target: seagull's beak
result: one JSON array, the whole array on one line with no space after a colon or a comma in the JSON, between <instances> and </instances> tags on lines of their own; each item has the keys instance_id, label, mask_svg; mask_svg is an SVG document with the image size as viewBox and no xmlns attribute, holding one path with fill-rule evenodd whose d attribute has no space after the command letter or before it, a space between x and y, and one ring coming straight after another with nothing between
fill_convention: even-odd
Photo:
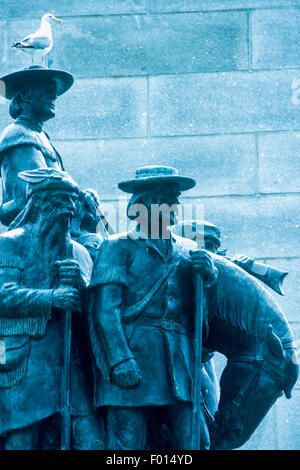
<instances>
[{"instance_id":1,"label":"seagull's beak","mask_svg":"<svg viewBox=\"0 0 300 470\"><path fill-rule=\"evenodd\" d=\"M62 23L62 20L59 19L55 17L54 16L53 21L54 21L58 23Z\"/></svg>"}]
</instances>

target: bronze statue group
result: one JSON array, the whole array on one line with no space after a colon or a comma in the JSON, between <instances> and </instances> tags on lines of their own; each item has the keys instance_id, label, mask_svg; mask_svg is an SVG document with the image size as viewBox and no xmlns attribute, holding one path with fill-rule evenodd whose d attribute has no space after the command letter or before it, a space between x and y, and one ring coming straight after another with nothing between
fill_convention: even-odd
<instances>
[{"instance_id":1,"label":"bronze statue group","mask_svg":"<svg viewBox=\"0 0 300 470\"><path fill-rule=\"evenodd\" d=\"M106 224L96 191L80 189L70 174L65 171L62 158L43 129L44 123L55 116L55 99L72 87L73 77L66 72L36 65L1 78L6 98L10 100L10 114L14 121L0 135L0 156L2 187L1 222L6 228L0 236L0 339L4 352L0 361L0 441L2 449L77 449L81 450L198 449L231 449L240 447L248 440L270 408L283 393L288 399L299 374L292 334L285 316L264 283L280 293L280 283L286 274L267 266L257 266L254 260L246 257L230 259L220 251L220 230L211 223L195 221L178 223L177 214L180 194L197 184L193 178L182 176L175 168L160 166L139 168L131 179L119 183L119 188L130 195L127 210L128 217L135 225L133 229L105 237L99 236L99 224ZM220 381L220 391L213 364L213 354L217 351L226 356L227 362ZM203 247L183 232L189 224L202 233ZM173 209L165 213L159 209L163 206ZM200 338L195 325L201 326ZM195 388L199 376L200 388Z\"/></svg>"}]
</instances>

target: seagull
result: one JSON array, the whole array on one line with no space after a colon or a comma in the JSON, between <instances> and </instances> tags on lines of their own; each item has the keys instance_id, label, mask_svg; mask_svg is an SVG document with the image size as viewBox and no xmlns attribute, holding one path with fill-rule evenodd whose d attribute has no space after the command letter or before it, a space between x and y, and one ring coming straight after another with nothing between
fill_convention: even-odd
<instances>
[{"instance_id":1,"label":"seagull","mask_svg":"<svg viewBox=\"0 0 300 470\"><path fill-rule=\"evenodd\" d=\"M32 64L34 56L45 56L49 53L53 46L53 41L51 27L51 22L63 23L63 22L52 14L48 13L43 15L41 22L40 28L34 33L27 36L19 42L15 42L12 46L29 54L32 56ZM42 60L43 63L43 57Z\"/></svg>"}]
</instances>

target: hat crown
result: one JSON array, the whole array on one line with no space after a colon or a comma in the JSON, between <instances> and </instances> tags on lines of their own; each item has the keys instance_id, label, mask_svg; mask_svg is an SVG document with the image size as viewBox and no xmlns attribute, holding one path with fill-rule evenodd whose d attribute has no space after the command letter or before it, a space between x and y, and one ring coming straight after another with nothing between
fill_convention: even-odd
<instances>
[{"instance_id":1,"label":"hat crown","mask_svg":"<svg viewBox=\"0 0 300 470\"><path fill-rule=\"evenodd\" d=\"M155 165L151 166L147 166L141 167L136 170L135 175L132 179L120 182L118 185L119 189L131 193L141 190L152 190L154 186L164 184L162 185L176 186L179 191L185 191L195 186L196 182L193 178L180 175L178 170L170 166Z\"/></svg>"},{"instance_id":2,"label":"hat crown","mask_svg":"<svg viewBox=\"0 0 300 470\"><path fill-rule=\"evenodd\" d=\"M36 70L50 70L49 67L47 67L43 65L33 65L26 67L23 69L21 69L21 71Z\"/></svg>"},{"instance_id":3,"label":"hat crown","mask_svg":"<svg viewBox=\"0 0 300 470\"><path fill-rule=\"evenodd\" d=\"M79 189L76 183L73 179L67 172L54 169L55 168L37 168L39 169L24 171L17 174L19 178L27 183L26 193L29 198L33 193L50 189L56 191L60 190L78 194Z\"/></svg>"},{"instance_id":4,"label":"hat crown","mask_svg":"<svg viewBox=\"0 0 300 470\"><path fill-rule=\"evenodd\" d=\"M33 170L29 170L18 173L18 177L24 181L28 183L35 184L37 184L48 179L48 180L53 179L62 180L66 178L66 177L70 179L70 177L66 172L52 168L38 168Z\"/></svg>"},{"instance_id":5,"label":"hat crown","mask_svg":"<svg viewBox=\"0 0 300 470\"><path fill-rule=\"evenodd\" d=\"M29 87L36 83L45 83L55 81L57 86L57 94L58 96L64 93L72 86L74 79L70 73L60 70L53 69L40 65L33 65L9 74L0 78L0 95L8 99L12 99L16 94L18 92L29 86Z\"/></svg>"},{"instance_id":6,"label":"hat crown","mask_svg":"<svg viewBox=\"0 0 300 470\"><path fill-rule=\"evenodd\" d=\"M179 174L178 170L172 167L164 166L145 166L137 169L136 172L135 178L139 179L139 178L163 176L178 176Z\"/></svg>"}]
</instances>

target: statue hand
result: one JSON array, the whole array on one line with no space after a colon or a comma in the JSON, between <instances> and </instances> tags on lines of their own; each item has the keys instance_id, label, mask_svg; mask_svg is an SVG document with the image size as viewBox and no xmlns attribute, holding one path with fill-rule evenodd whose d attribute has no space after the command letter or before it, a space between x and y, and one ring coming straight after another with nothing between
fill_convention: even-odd
<instances>
[{"instance_id":1,"label":"statue hand","mask_svg":"<svg viewBox=\"0 0 300 470\"><path fill-rule=\"evenodd\" d=\"M127 361L117 365L113 368L112 375L112 382L120 388L123 389L131 389L137 386L141 379L141 375L139 367L134 359L128 359Z\"/></svg>"},{"instance_id":2,"label":"statue hand","mask_svg":"<svg viewBox=\"0 0 300 470\"><path fill-rule=\"evenodd\" d=\"M63 310L80 311L81 308L80 297L78 290L70 286L64 286L66 287L61 287L54 289L52 299L52 306L59 309Z\"/></svg>"},{"instance_id":3,"label":"statue hand","mask_svg":"<svg viewBox=\"0 0 300 470\"><path fill-rule=\"evenodd\" d=\"M209 253L205 250L198 249L200 250L190 251L190 254L193 268L198 272L201 273L205 281L210 284L214 283L217 278L218 272Z\"/></svg>"},{"instance_id":4,"label":"statue hand","mask_svg":"<svg viewBox=\"0 0 300 470\"><path fill-rule=\"evenodd\" d=\"M83 282L82 280L80 267L78 262L72 259L67 259L62 261L56 261L55 265L58 267L59 275L59 279L62 284L71 286L77 289L83 288Z\"/></svg>"},{"instance_id":5,"label":"statue hand","mask_svg":"<svg viewBox=\"0 0 300 470\"><path fill-rule=\"evenodd\" d=\"M250 268L254 262L254 258L249 257L242 255L237 255L231 259L231 261L243 269L246 270Z\"/></svg>"}]
</instances>

